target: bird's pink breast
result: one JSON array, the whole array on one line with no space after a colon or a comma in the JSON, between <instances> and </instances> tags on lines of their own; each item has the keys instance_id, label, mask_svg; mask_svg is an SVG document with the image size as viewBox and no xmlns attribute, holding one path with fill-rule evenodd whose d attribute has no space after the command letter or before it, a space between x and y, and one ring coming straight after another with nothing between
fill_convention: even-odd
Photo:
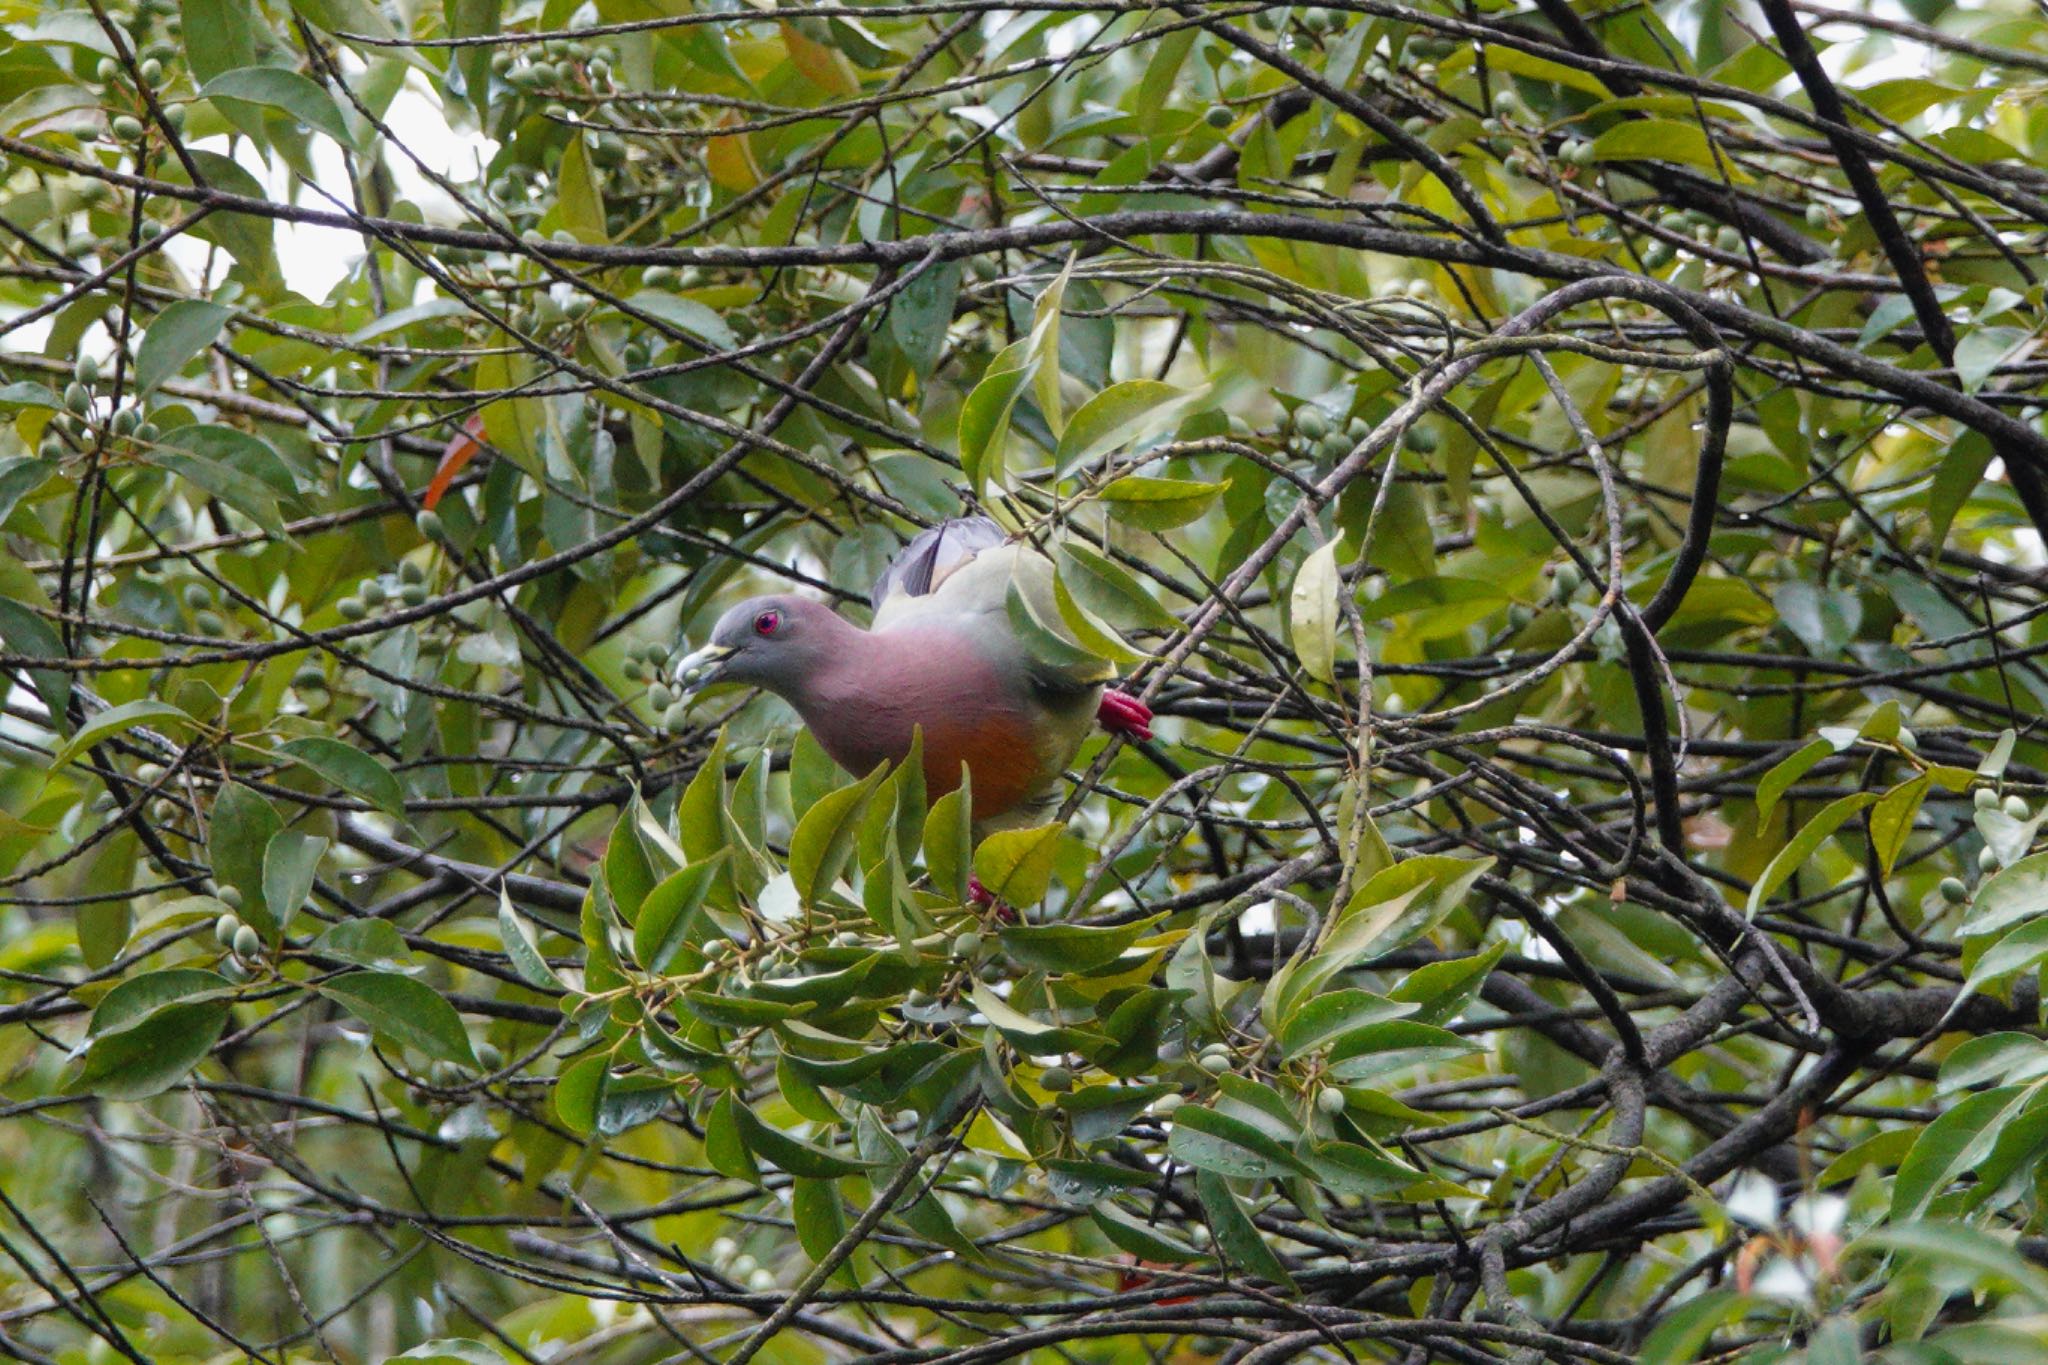
<instances>
[{"instance_id":1,"label":"bird's pink breast","mask_svg":"<svg viewBox=\"0 0 2048 1365\"><path fill-rule=\"evenodd\" d=\"M974 819L983 820L1002 814L1042 790L1054 777L1032 730L1030 714L1013 687L971 643L949 633L930 630L897 630L869 636L814 684L804 717L827 754L851 773L864 774L883 761L900 762L909 752L915 731L922 729L927 790L934 797L957 787L963 763L971 775Z\"/></svg>"}]
</instances>

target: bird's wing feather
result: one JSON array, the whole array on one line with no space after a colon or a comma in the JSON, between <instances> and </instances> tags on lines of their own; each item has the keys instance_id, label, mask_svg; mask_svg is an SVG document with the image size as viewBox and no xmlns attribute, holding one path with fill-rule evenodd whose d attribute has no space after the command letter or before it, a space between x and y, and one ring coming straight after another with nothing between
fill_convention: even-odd
<instances>
[{"instance_id":1,"label":"bird's wing feather","mask_svg":"<svg viewBox=\"0 0 2048 1365\"><path fill-rule=\"evenodd\" d=\"M895 557L871 587L870 603L879 613L890 599L899 596L922 597L933 593L945 580L983 551L1002 545L1008 538L1002 527L991 519L981 516L946 520L917 534Z\"/></svg>"}]
</instances>

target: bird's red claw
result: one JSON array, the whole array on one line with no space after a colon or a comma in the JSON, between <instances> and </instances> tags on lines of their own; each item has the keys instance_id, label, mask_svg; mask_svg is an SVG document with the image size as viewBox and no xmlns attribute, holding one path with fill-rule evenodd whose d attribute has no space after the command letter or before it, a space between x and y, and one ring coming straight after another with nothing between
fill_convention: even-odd
<instances>
[{"instance_id":1,"label":"bird's red claw","mask_svg":"<svg viewBox=\"0 0 2048 1365\"><path fill-rule=\"evenodd\" d=\"M990 892L976 875L970 874L968 880L968 894L971 902L984 907L991 907L997 919L1004 923L1016 923L1018 918L1014 909L998 900L994 893Z\"/></svg>"},{"instance_id":2,"label":"bird's red claw","mask_svg":"<svg viewBox=\"0 0 2048 1365\"><path fill-rule=\"evenodd\" d=\"M1136 740L1148 740L1152 738L1150 726L1153 714L1149 707L1135 696L1115 689L1107 689L1102 694L1098 710L1098 722L1106 731Z\"/></svg>"}]
</instances>

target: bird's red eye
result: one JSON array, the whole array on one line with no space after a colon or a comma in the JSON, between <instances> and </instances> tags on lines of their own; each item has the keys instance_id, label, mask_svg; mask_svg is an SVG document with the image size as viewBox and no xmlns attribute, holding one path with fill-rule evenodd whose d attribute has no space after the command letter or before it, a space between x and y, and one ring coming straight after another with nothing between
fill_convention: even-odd
<instances>
[{"instance_id":1,"label":"bird's red eye","mask_svg":"<svg viewBox=\"0 0 2048 1365\"><path fill-rule=\"evenodd\" d=\"M780 624L780 613L775 611L761 612L755 619L754 626L756 633L762 636L769 636L773 634Z\"/></svg>"}]
</instances>

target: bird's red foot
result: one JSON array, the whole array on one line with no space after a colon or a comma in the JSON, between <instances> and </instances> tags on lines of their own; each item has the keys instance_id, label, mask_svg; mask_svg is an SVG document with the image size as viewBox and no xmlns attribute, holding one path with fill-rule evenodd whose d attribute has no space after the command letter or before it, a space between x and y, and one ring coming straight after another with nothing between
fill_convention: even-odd
<instances>
[{"instance_id":1,"label":"bird's red foot","mask_svg":"<svg viewBox=\"0 0 2048 1365\"><path fill-rule=\"evenodd\" d=\"M1017 923L1017 916L1014 909L1000 902L995 895L982 884L977 876L970 874L968 881L968 893L970 901L977 905L993 908L996 918L1005 923Z\"/></svg>"},{"instance_id":2,"label":"bird's red foot","mask_svg":"<svg viewBox=\"0 0 2048 1365\"><path fill-rule=\"evenodd\" d=\"M1148 740L1152 738L1150 723L1153 717L1151 709L1136 697L1116 689L1106 689L1101 696L1098 711L1098 722L1106 731L1136 740Z\"/></svg>"}]
</instances>

